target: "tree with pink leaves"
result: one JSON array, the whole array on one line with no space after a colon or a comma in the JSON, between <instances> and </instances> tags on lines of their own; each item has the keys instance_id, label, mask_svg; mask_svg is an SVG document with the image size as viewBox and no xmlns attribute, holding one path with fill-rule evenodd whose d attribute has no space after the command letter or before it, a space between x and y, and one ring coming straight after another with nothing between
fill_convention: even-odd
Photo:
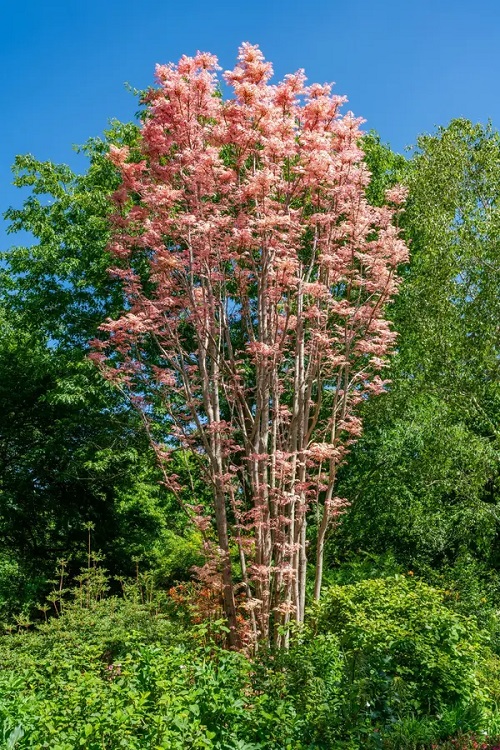
<instances>
[{"instance_id":1,"label":"tree with pink leaves","mask_svg":"<svg viewBox=\"0 0 500 750\"><path fill-rule=\"evenodd\" d=\"M314 598L320 598L325 536L347 504L335 491L337 470L362 429L358 408L366 398L384 391L385 382L380 374L395 338L383 310L398 288L397 266L407 260L407 249L393 220L406 196L402 187L389 191L387 207L370 207L364 194L370 178L359 147L361 120L338 112L345 99L332 95L330 85L306 85L303 72L286 76L282 82L271 86L272 67L255 45L243 44L235 70L224 74L225 83L233 89L233 98L224 100L218 87L216 58L207 53L181 59L177 65L157 66L158 87L149 92L138 152L112 147L110 155L123 181L114 195L113 272L123 280L128 305L122 316L101 326L107 334L94 344L94 356L107 376L128 393L141 414L164 471L165 482L174 493L180 491L167 463L174 450L187 450L196 458L213 492L213 509L204 508L195 498L184 510L203 535L207 564L197 573L220 591L233 648L246 642L286 644L287 624L304 620L307 575L315 569ZM316 531L309 541L307 524Z\"/></svg>"}]
</instances>

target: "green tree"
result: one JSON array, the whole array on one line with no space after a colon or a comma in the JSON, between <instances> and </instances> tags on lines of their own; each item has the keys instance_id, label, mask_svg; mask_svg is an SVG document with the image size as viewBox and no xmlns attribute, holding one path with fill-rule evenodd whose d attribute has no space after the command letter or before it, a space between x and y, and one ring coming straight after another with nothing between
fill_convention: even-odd
<instances>
[{"instance_id":1,"label":"green tree","mask_svg":"<svg viewBox=\"0 0 500 750\"><path fill-rule=\"evenodd\" d=\"M14 593L6 582L4 597L14 596L13 606L32 596L35 576L41 584L58 558L85 546L85 522L94 523L94 546L102 549L113 572L126 572L133 567L131 556L143 556L147 563L160 565L166 576L186 575L182 568L197 561L194 539L182 541L182 515L174 500L159 483L160 477L137 415L119 392L109 386L87 359L88 345L103 318L123 308L121 286L108 274L109 258L107 253L109 196L118 185L116 173L106 156L110 143L134 145L137 135L136 126L115 124L103 139L92 139L81 149L90 164L83 175L74 174L67 166L38 161L31 156L18 157L13 168L15 185L31 190L22 207L6 211L11 233L26 231L34 237L33 244L12 248L2 255L0 271L0 532L4 554L21 568L18 577L25 589ZM174 549L181 562L171 559Z\"/></svg>"},{"instance_id":2,"label":"green tree","mask_svg":"<svg viewBox=\"0 0 500 750\"><path fill-rule=\"evenodd\" d=\"M389 185L393 179L403 179L411 190L403 222L411 253L400 295L393 306L392 317L399 333L398 352L390 366L391 388L387 397L367 406L365 416L366 433L355 450L343 480L344 493L354 502L340 532L344 544L378 552L392 548L409 565L455 561L462 553L473 554L493 565L497 565L494 541L498 535L500 382L499 378L500 258L498 243L500 215L500 137L491 126L476 125L457 119L434 134L421 137L413 156L405 165L373 138L366 152L369 163L386 165L381 176Z\"/></svg>"}]
</instances>

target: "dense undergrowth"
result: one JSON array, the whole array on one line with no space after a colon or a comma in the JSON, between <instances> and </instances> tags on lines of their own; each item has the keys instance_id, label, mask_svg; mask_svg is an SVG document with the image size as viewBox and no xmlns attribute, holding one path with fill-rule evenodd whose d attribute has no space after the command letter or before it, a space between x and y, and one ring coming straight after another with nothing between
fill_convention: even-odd
<instances>
[{"instance_id":1,"label":"dense undergrowth","mask_svg":"<svg viewBox=\"0 0 500 750\"><path fill-rule=\"evenodd\" d=\"M43 611L48 620L34 626L21 621L0 639L0 747L21 750L89 748L255 750L371 749L406 750L421 748L491 748L500 729L500 713L495 709L500 698L498 643L495 627L479 627L475 618L457 610L455 593L430 586L412 575L393 573L386 561L379 561L378 575L355 582L331 585L320 606L310 611L307 627L293 633L288 652L261 652L254 658L224 648L226 628L221 620L197 617L197 605L179 605L179 598L156 587L151 574L139 574L134 581L120 583L120 595L109 594L110 582L103 569L93 562L68 589L61 578ZM354 580L353 565L343 572Z\"/></svg>"}]
</instances>

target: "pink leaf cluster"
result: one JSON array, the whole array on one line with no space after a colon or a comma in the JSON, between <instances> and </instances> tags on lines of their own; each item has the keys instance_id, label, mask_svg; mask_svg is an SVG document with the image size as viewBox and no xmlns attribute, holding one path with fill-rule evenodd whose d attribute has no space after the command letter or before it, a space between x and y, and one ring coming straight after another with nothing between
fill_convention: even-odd
<instances>
[{"instance_id":1,"label":"pink leaf cluster","mask_svg":"<svg viewBox=\"0 0 500 750\"><path fill-rule=\"evenodd\" d=\"M112 147L109 156L121 175L121 185L114 195L112 252L129 302L122 316L101 326L108 336L95 344L95 356L110 377L129 393L141 411L163 459L180 445L197 456L214 493L213 516L226 615L233 630L236 626L235 586L244 586L247 614L256 639L281 638L279 626L304 617L308 549L306 528L310 511L317 517L316 597L320 592L325 534L347 503L335 495L336 475L350 445L362 432L359 407L367 397L383 392L386 383L380 374L395 338L383 310L398 288L397 266L407 260L407 249L393 220L406 193L397 186L386 195L393 207L371 207L364 194L370 178L360 146L360 119L339 112L344 99L332 94L330 85L307 85L302 70L271 85L272 68L256 45L242 44L235 69L223 75L234 96L226 100L219 94L216 57L203 53L181 59L177 65L157 66L158 87L149 93L138 153ZM230 556L237 552L241 580L235 583ZM158 403L162 414L161 428L152 429Z\"/></svg>"}]
</instances>

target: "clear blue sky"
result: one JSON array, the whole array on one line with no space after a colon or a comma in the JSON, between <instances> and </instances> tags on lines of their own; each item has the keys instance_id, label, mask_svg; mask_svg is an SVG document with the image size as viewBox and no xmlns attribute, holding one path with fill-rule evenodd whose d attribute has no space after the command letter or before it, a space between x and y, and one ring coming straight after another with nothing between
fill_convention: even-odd
<instances>
[{"instance_id":1,"label":"clear blue sky","mask_svg":"<svg viewBox=\"0 0 500 750\"><path fill-rule=\"evenodd\" d=\"M277 77L303 67L310 81L336 81L336 93L348 95L350 109L367 120L365 128L375 128L397 151L415 142L416 136L461 115L483 123L489 118L500 128L500 0L338 0L251 0L228 2L153 0L48 0L44 2L4 0L0 4L0 61L2 82L0 160L0 211L20 201L20 193L11 187L10 165L16 153L32 153L38 158L68 163L74 168L85 168L84 160L73 153L71 147L101 133L111 117L130 121L137 107L133 96L124 89L124 81L140 89L152 82L155 63L174 61L199 49L217 54L224 68L232 67L241 41L257 42L274 65ZM0 250L14 243L0 226Z\"/></svg>"}]
</instances>

